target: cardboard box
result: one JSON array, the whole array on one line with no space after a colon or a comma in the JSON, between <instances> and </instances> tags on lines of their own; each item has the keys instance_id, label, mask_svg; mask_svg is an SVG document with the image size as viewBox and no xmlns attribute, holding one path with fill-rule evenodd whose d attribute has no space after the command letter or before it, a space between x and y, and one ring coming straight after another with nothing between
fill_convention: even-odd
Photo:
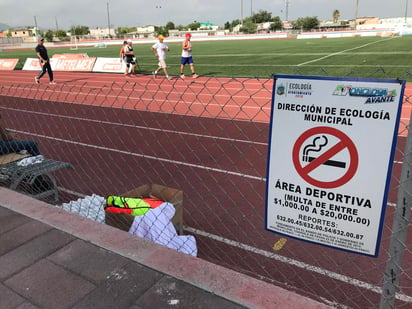
<instances>
[{"instance_id":1,"label":"cardboard box","mask_svg":"<svg viewBox=\"0 0 412 309\"><path fill-rule=\"evenodd\" d=\"M172 203L174 206L176 211L174 217L172 218L172 222L174 225L178 234L181 235L183 234L183 191L168 187L156 184L146 184L121 194L121 196L128 197L144 198L153 197L157 198L163 201ZM127 214L115 214L110 212L106 212L106 218L105 220L106 224L113 226L125 231L129 231L134 219L134 216Z\"/></svg>"},{"instance_id":2,"label":"cardboard box","mask_svg":"<svg viewBox=\"0 0 412 309\"><path fill-rule=\"evenodd\" d=\"M29 157L32 155L30 154L25 154L11 153L7 153L9 154L1 155L0 158L0 165L6 164L23 159L24 158Z\"/></svg>"}]
</instances>

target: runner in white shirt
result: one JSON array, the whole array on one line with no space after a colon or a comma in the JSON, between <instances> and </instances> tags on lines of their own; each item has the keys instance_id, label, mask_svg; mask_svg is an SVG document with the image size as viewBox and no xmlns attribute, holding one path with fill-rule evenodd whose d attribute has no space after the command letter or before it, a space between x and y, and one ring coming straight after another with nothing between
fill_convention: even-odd
<instances>
[{"instance_id":1,"label":"runner in white shirt","mask_svg":"<svg viewBox=\"0 0 412 309\"><path fill-rule=\"evenodd\" d=\"M152 73L155 78L159 71L163 70L166 77L166 79L171 80L171 76L170 78L167 71L166 58L166 52L170 51L169 47L164 42L164 38L163 34L158 36L159 42L155 43L151 48L152 53L158 58L158 68L153 72Z\"/></svg>"},{"instance_id":2,"label":"runner in white shirt","mask_svg":"<svg viewBox=\"0 0 412 309\"><path fill-rule=\"evenodd\" d=\"M191 33L186 33L185 38L185 39L182 43L182 53L180 69L180 76L182 79L185 78L184 72L184 68L187 63L188 65L189 63L192 74L192 78L196 78L199 76L195 72L193 60L192 55L192 45L190 41L191 37Z\"/></svg>"}]
</instances>

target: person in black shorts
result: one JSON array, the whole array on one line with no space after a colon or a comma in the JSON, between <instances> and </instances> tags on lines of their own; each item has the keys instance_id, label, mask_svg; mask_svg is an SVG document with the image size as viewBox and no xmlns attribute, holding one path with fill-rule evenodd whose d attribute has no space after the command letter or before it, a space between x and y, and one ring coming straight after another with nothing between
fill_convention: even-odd
<instances>
[{"instance_id":1,"label":"person in black shorts","mask_svg":"<svg viewBox=\"0 0 412 309\"><path fill-rule=\"evenodd\" d=\"M39 59L42 69L39 74L35 77L35 83L39 84L40 80L47 70L47 72L49 76L50 84L56 84L54 81L53 76L53 72L50 63L46 47L44 45L44 38L39 38L38 40L38 44L35 49L37 55Z\"/></svg>"},{"instance_id":2,"label":"person in black shorts","mask_svg":"<svg viewBox=\"0 0 412 309\"><path fill-rule=\"evenodd\" d=\"M125 45L124 51L126 66L125 76L129 76L131 74L135 74L135 70L136 64L135 57L132 45L132 40L130 39L127 40L127 45ZM130 66L132 66L131 70L129 72Z\"/></svg>"}]
</instances>

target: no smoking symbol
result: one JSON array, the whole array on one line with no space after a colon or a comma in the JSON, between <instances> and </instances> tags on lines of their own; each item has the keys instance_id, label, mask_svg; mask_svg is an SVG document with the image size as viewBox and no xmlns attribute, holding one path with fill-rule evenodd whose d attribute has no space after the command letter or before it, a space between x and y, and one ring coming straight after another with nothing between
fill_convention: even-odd
<instances>
[{"instance_id":1,"label":"no smoking symbol","mask_svg":"<svg viewBox=\"0 0 412 309\"><path fill-rule=\"evenodd\" d=\"M351 139L344 133L334 128L328 127L316 127L306 131L296 140L292 153L293 163L297 172L306 182L317 187L324 188L336 188L348 183L356 173L358 166L358 153L356 147ZM345 160L335 160L335 157L346 153Z\"/></svg>"}]
</instances>

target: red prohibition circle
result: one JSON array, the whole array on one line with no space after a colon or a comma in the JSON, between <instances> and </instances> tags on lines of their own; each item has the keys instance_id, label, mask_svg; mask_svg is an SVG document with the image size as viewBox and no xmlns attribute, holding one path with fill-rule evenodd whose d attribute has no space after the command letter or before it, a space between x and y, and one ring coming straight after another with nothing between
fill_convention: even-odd
<instances>
[{"instance_id":1,"label":"red prohibition circle","mask_svg":"<svg viewBox=\"0 0 412 309\"><path fill-rule=\"evenodd\" d=\"M347 183L355 174L357 170L359 161L357 149L352 140L343 132L331 127L316 127L306 131L301 135L299 137L294 145L292 153L293 163L298 174L308 183L317 187L324 188L337 188ZM318 167L337 153L345 149L349 150L350 160L349 168L343 176L333 181L321 181L309 176L309 173ZM312 136L317 135L318 134L328 134L336 137L339 141L337 144L314 160L304 166L302 166L299 154L302 146L305 141Z\"/></svg>"}]
</instances>

